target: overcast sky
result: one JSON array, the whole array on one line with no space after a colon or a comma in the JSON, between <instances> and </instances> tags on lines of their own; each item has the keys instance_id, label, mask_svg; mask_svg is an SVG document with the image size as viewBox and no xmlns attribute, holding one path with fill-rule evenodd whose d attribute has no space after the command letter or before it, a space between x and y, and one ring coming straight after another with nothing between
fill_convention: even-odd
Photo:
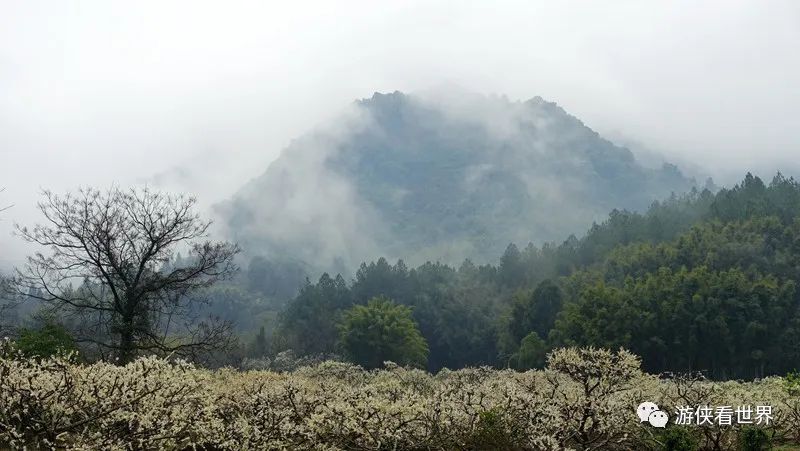
<instances>
[{"instance_id":1,"label":"overcast sky","mask_svg":"<svg viewBox=\"0 0 800 451\"><path fill-rule=\"evenodd\" d=\"M16 204L0 216L0 267L18 262L24 252L10 232L13 222L30 223L36 220L33 204L41 187L62 191L81 185L105 186L144 183L198 194L205 206L226 198L247 179L259 174L291 139L332 117L357 98L367 97L376 91L413 91L451 84L482 93L525 99L538 95L558 103L603 135L637 141L677 162L691 161L724 182L750 168L767 173L779 167L797 168L800 141L800 1L575 2L535 1L505 2L339 2L65 1L1 0L0 5L0 187L0 204Z\"/></svg>"}]
</instances>

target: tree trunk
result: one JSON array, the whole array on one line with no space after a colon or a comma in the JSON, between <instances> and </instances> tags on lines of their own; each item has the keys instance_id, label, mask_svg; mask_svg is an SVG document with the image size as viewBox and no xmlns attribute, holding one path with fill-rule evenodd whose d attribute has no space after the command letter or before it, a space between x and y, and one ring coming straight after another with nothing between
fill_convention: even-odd
<instances>
[{"instance_id":1,"label":"tree trunk","mask_svg":"<svg viewBox=\"0 0 800 451\"><path fill-rule=\"evenodd\" d=\"M119 341L117 365L125 365L134 359L135 355L135 350L133 334L133 321L126 318L122 323Z\"/></svg>"}]
</instances>

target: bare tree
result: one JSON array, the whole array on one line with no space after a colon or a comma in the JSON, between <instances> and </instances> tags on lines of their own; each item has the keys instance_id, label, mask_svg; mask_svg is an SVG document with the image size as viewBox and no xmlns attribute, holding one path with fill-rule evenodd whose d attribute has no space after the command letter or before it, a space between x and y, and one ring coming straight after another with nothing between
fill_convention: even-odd
<instances>
[{"instance_id":1,"label":"bare tree","mask_svg":"<svg viewBox=\"0 0 800 451\"><path fill-rule=\"evenodd\" d=\"M15 285L18 293L43 301L76 324L76 341L95 344L102 357L114 357L122 364L143 353L174 353L191 357L224 346L231 336L229 323L217 321L198 321L192 315L192 303L198 301L198 291L232 275L237 269L232 260L239 250L237 246L226 242L212 242L207 239L210 222L202 220L194 211L196 200L192 197L170 195L145 189L124 190L113 188L106 192L88 188L60 197L46 190L38 207L47 222L31 228L17 226L17 233L27 241L49 249L48 255L40 252L28 258L27 265L16 270ZM188 251L189 257L182 260L180 267L174 267L172 255L178 250Z\"/></svg>"}]
</instances>

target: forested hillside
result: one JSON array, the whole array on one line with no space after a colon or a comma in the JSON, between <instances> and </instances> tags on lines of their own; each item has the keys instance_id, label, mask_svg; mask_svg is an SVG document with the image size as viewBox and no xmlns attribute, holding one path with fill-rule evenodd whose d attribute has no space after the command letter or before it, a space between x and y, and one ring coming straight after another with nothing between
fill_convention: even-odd
<instances>
[{"instance_id":1,"label":"forested hillside","mask_svg":"<svg viewBox=\"0 0 800 451\"><path fill-rule=\"evenodd\" d=\"M786 373L800 366L800 295L796 288L800 267L800 183L778 173L768 185L749 173L739 185L717 192L692 190L654 203L643 213L615 210L579 238L573 235L560 244L528 245L509 244L494 264L466 259L457 265L433 261L413 266L381 257L352 269L354 276L325 273L313 282L307 280L293 299L281 301L265 272L284 280L287 268L258 258L233 278L188 293L185 300L189 318L211 318L239 339L201 362L281 369L329 358L345 359L371 369L389 361L435 371L484 365L521 369L542 367L548 351L565 346L624 347L641 356L644 369L652 373L701 371L717 379L750 378ZM115 328L101 334L81 335L80 317L55 315L47 296L35 290L18 293L12 303L3 305L2 326L33 354L48 353L59 347L75 348L74 339L88 360L103 357L86 351L84 340L111 339ZM157 270L162 273L197 264L196 259L179 256ZM72 294L93 293L100 286L86 281ZM173 334L186 332L177 325L170 325Z\"/></svg>"},{"instance_id":2,"label":"forested hillside","mask_svg":"<svg viewBox=\"0 0 800 451\"><path fill-rule=\"evenodd\" d=\"M361 265L352 281L326 274L303 287L282 313L271 344L272 352L288 348L299 354L348 353L340 341L343 320L356 305L367 305L370 299L381 296L412 308L409 312L430 349L424 364L429 370L481 365L521 368L541 367L546 351L564 345L622 346L642 356L644 368L649 371L705 371L714 378L749 378L788 372L800 363L800 296L795 285L800 273L800 183L779 174L767 185L750 173L738 186L715 193L696 190L655 203L643 214L614 210L603 223L593 225L581 239L572 236L560 245L526 246L508 245L497 266L465 260L459 267L429 262L410 269L402 260L392 264L383 258ZM377 345L360 350L391 356L391 350Z\"/></svg>"},{"instance_id":3,"label":"forested hillside","mask_svg":"<svg viewBox=\"0 0 800 451\"><path fill-rule=\"evenodd\" d=\"M538 97L522 102L458 91L454 93L406 94L398 92L381 94L356 102L347 114L292 142L261 176L248 183L230 201L218 206L232 239L239 243L248 257L259 257L268 268L260 274L273 285L287 285L291 296L302 271L317 277L322 271L349 274L361 262L384 256L417 265L429 260L455 264L468 257L477 262L493 261L509 242L543 242L562 239L570 233L578 233L616 207L641 212L654 200L688 190L695 184L674 166L666 165L658 169L645 168L628 149L614 145L557 105Z\"/></svg>"}]
</instances>

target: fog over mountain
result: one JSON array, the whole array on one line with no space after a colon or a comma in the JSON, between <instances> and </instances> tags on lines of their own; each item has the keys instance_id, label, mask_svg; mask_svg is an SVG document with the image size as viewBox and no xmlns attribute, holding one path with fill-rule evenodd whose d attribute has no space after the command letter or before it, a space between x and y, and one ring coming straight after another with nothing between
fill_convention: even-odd
<instances>
[{"instance_id":1,"label":"fog over mountain","mask_svg":"<svg viewBox=\"0 0 800 451\"><path fill-rule=\"evenodd\" d=\"M603 218L614 208L640 210L673 192L684 192L697 184L670 164L653 169L639 163L630 150L612 144L555 103L536 97L526 101L442 89L419 93L376 93L370 98L358 101L340 118L292 142L261 176L249 182L230 200L216 207L227 223L228 234L252 256L262 256L273 261L294 261L313 271L351 272L360 262L382 256L405 259L410 265L430 260L457 263L467 257L478 262L493 261L511 241L521 245L563 240L571 233L582 233L591 222Z\"/></svg>"},{"instance_id":2,"label":"fog over mountain","mask_svg":"<svg viewBox=\"0 0 800 451\"><path fill-rule=\"evenodd\" d=\"M259 2L245 1L111 2L95 0L68 2L10 0L3 3L0 25L0 183L0 205L15 205L0 216L0 273L20 264L35 250L12 235L14 223L30 225L43 220L35 208L42 188L65 194L79 187L148 186L161 190L196 195L205 216L210 206L229 198L248 180L258 176L292 140L318 124L330 123L342 106L374 92L414 92L452 83L483 94L497 93L524 100L537 95L556 102L612 142L629 147L644 166L658 169L665 160L701 181L710 174L719 185L732 186L748 171L768 176L779 170L788 175L800 175L796 159L800 121L800 51L800 3L791 1L715 0L704 2L556 2L540 0L489 2L408 1L398 2ZM658 156L645 155L642 148L655 150Z\"/></svg>"}]
</instances>

